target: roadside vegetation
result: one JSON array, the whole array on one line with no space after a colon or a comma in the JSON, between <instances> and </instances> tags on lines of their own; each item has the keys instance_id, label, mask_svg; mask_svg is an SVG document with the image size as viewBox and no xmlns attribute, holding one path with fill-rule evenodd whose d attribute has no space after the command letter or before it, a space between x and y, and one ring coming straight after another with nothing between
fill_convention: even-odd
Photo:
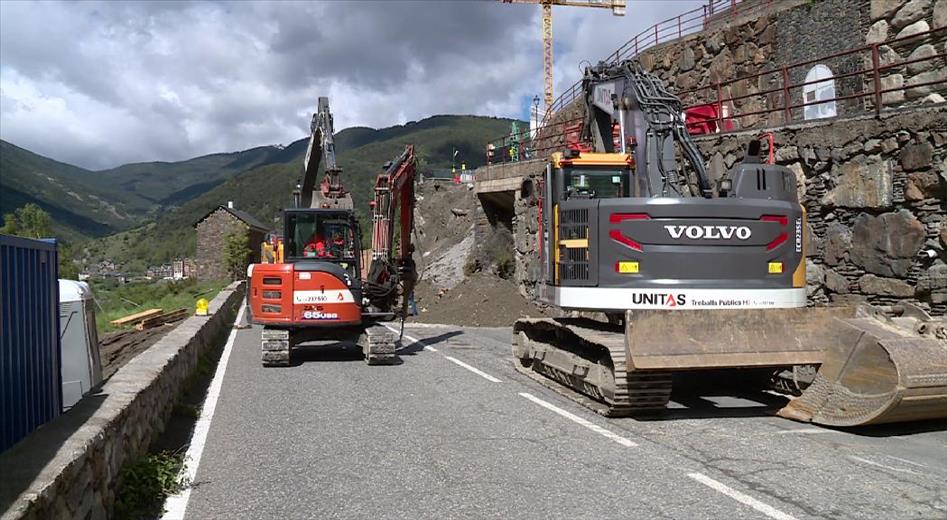
<instances>
[{"instance_id":1,"label":"roadside vegetation","mask_svg":"<svg viewBox=\"0 0 947 520\"><path fill-rule=\"evenodd\" d=\"M0 228L0 233L34 239L50 238L54 237L53 222L49 214L37 205L32 203L28 203L14 211L3 216L3 224ZM59 277L66 279L76 279L78 275L78 268L72 260L74 253L72 245L62 239L57 242L59 263Z\"/></svg>"},{"instance_id":2,"label":"roadside vegetation","mask_svg":"<svg viewBox=\"0 0 947 520\"><path fill-rule=\"evenodd\" d=\"M189 279L178 281L162 280L147 282L120 284L116 280L108 279L100 281L92 280L91 285L98 306L96 314L97 328L100 333L113 331L119 329L110 324L111 321L127 315L153 308L160 308L167 311L185 308L192 314L196 301L201 298L212 300L229 282L224 280L200 281Z\"/></svg>"},{"instance_id":3,"label":"roadside vegetation","mask_svg":"<svg viewBox=\"0 0 947 520\"><path fill-rule=\"evenodd\" d=\"M160 517L163 512L164 499L181 491L190 484L183 476L186 462L184 452L166 452L147 455L129 464L124 465L120 471L116 492L116 501L114 507L114 518L121 519L135 520Z\"/></svg>"},{"instance_id":4,"label":"roadside vegetation","mask_svg":"<svg viewBox=\"0 0 947 520\"><path fill-rule=\"evenodd\" d=\"M160 518L164 512L164 504L167 498L180 492L193 483L184 475L189 461L186 455L196 423L200 416L205 398L222 353L227 331L223 331L211 343L215 346L199 357L195 368L182 385L164 429L160 435L151 443L147 454L124 465L120 471L113 513L113 518L135 520Z\"/></svg>"}]
</instances>

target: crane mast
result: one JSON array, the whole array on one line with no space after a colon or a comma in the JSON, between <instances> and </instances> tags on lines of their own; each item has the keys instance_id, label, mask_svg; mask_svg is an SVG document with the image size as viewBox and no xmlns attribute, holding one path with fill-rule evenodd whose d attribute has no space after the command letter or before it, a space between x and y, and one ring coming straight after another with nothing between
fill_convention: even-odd
<instances>
[{"instance_id":1,"label":"crane mast","mask_svg":"<svg viewBox=\"0 0 947 520\"><path fill-rule=\"evenodd\" d=\"M624 16L626 9L626 0L500 0L503 3L540 4L542 11L543 68L544 72L544 95L545 111L550 111L554 98L554 93L552 21L552 5L579 7L605 8L611 9L614 16Z\"/></svg>"}]
</instances>

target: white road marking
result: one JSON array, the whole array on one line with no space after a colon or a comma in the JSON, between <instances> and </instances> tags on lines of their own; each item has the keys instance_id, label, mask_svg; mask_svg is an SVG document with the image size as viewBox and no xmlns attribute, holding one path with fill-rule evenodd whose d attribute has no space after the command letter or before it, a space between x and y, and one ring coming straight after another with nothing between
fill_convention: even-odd
<instances>
[{"instance_id":1,"label":"white road marking","mask_svg":"<svg viewBox=\"0 0 947 520\"><path fill-rule=\"evenodd\" d=\"M775 432L777 434L814 434L835 433L834 430L819 428L802 428L798 429L791 429Z\"/></svg>"},{"instance_id":2,"label":"white road marking","mask_svg":"<svg viewBox=\"0 0 947 520\"><path fill-rule=\"evenodd\" d=\"M895 460L912 465L924 468L928 468L929 466L906 459L894 456L886 455L886 457Z\"/></svg>"},{"instance_id":3,"label":"white road marking","mask_svg":"<svg viewBox=\"0 0 947 520\"><path fill-rule=\"evenodd\" d=\"M186 453L184 474L182 475L189 483L194 481L198 468L216 406L221 391L222 383L238 330L234 327L231 331L223 350L199 417L195 425L189 448ZM183 520L189 500L191 489L190 485L179 493L166 499L164 506L166 512L161 516L162 520ZM245 305L240 309L234 324L240 323L246 309Z\"/></svg>"},{"instance_id":4,"label":"white road marking","mask_svg":"<svg viewBox=\"0 0 947 520\"><path fill-rule=\"evenodd\" d=\"M863 458L857 456L849 455L848 458L855 461L889 470L902 473L906 473L916 475L920 475L922 474L912 470L890 466L882 464Z\"/></svg>"},{"instance_id":5,"label":"white road marking","mask_svg":"<svg viewBox=\"0 0 947 520\"><path fill-rule=\"evenodd\" d=\"M478 369L464 362L450 356L443 356L448 360L478 375L492 382L499 383L503 381Z\"/></svg>"},{"instance_id":6,"label":"white road marking","mask_svg":"<svg viewBox=\"0 0 947 520\"><path fill-rule=\"evenodd\" d=\"M770 517L779 520L796 520L794 517L756 499L731 488L707 476L700 473L688 473L687 476L707 486Z\"/></svg>"},{"instance_id":7,"label":"white road marking","mask_svg":"<svg viewBox=\"0 0 947 520\"><path fill-rule=\"evenodd\" d=\"M587 428L626 447L634 447L638 445L629 439L622 437L608 430L586 420L543 400L536 397L528 393L519 393L519 395L553 412Z\"/></svg>"},{"instance_id":8,"label":"white road marking","mask_svg":"<svg viewBox=\"0 0 947 520\"><path fill-rule=\"evenodd\" d=\"M433 352L438 352L435 348L425 345L423 341L413 337L407 334L403 334L403 337L407 339L413 343L417 343L422 345L424 350L427 350ZM383 325L387 328L393 332L398 333L401 331L387 325Z\"/></svg>"}]
</instances>

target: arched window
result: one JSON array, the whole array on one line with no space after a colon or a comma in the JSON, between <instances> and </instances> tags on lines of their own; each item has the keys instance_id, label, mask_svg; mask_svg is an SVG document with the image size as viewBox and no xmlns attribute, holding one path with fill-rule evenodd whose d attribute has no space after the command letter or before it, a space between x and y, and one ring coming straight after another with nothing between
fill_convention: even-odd
<instances>
[{"instance_id":1,"label":"arched window","mask_svg":"<svg viewBox=\"0 0 947 520\"><path fill-rule=\"evenodd\" d=\"M807 84L803 86L803 98L806 104L804 108L804 116L805 120L833 117L837 115L835 101L826 101L836 98L835 84L832 71L826 65L818 64L811 68L804 79ZM823 104L817 102L826 100Z\"/></svg>"}]
</instances>

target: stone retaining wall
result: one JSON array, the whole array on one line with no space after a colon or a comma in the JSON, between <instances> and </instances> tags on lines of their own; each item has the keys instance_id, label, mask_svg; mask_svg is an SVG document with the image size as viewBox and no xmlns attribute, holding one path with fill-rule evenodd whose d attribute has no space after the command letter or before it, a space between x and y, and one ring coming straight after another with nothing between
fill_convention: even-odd
<instances>
[{"instance_id":1,"label":"stone retaining wall","mask_svg":"<svg viewBox=\"0 0 947 520\"><path fill-rule=\"evenodd\" d=\"M210 303L210 317L190 317L154 345L117 371L97 393L86 397L67 413L36 431L0 456L0 508L3 520L62 518L105 519L114 502L117 477L122 465L143 455L153 440L162 432L183 383L193 372L201 356L222 342L244 298L244 285L239 281L225 289Z\"/></svg>"}]
</instances>

